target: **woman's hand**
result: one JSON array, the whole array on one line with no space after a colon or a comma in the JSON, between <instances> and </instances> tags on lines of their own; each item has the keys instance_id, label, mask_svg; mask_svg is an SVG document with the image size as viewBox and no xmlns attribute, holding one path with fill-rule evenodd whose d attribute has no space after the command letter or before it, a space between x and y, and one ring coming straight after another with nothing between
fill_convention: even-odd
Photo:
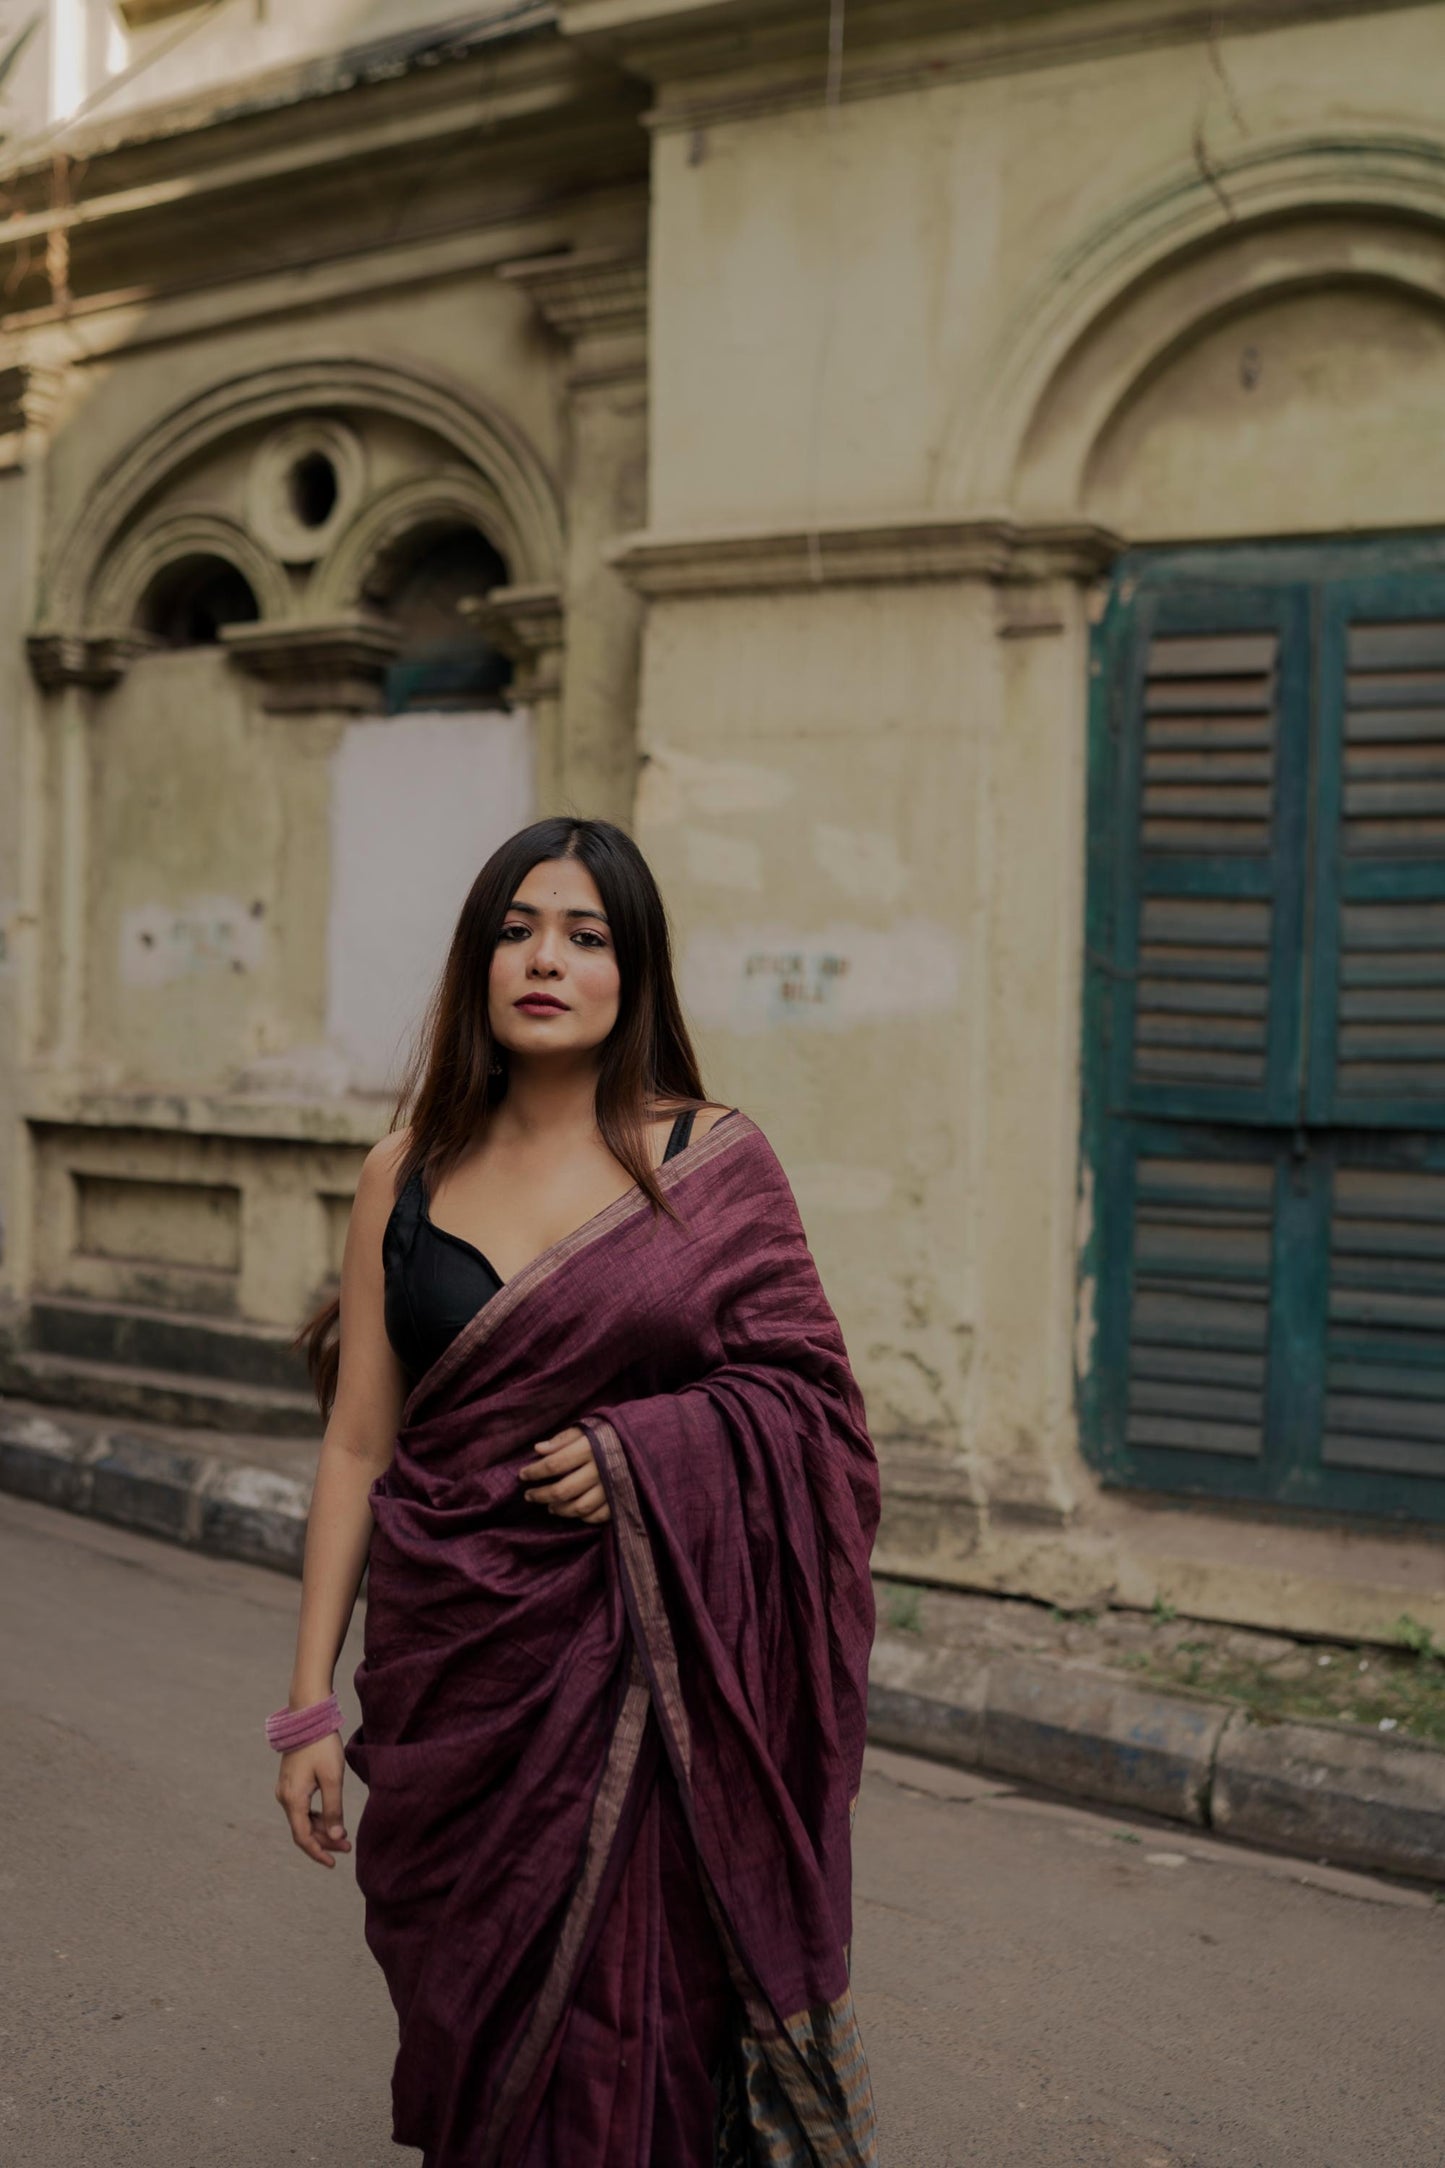
<instances>
[{"instance_id":1,"label":"woman's hand","mask_svg":"<svg viewBox=\"0 0 1445 2168\"><path fill-rule=\"evenodd\" d=\"M589 1439L583 1430L573 1426L538 1444L533 1450L542 1458L519 1469L519 1481L539 1486L524 1492L529 1501L545 1505L548 1511L560 1517L574 1517L590 1523L607 1522L611 1517Z\"/></svg>"},{"instance_id":2,"label":"woman's hand","mask_svg":"<svg viewBox=\"0 0 1445 2168\"><path fill-rule=\"evenodd\" d=\"M342 1815L342 1787L345 1764L340 1732L334 1732L319 1740L282 1755L275 1795L287 1817L295 1844L309 1857L328 1868L334 1867L333 1854L351 1850ZM310 1804L318 1790L322 1801L319 1813Z\"/></svg>"}]
</instances>

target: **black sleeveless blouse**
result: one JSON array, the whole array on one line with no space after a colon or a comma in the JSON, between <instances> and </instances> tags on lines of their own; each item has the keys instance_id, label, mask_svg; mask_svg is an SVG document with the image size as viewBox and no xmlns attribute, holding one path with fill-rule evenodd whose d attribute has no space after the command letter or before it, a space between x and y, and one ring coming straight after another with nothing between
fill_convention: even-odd
<instances>
[{"instance_id":1,"label":"black sleeveless blouse","mask_svg":"<svg viewBox=\"0 0 1445 2168\"><path fill-rule=\"evenodd\" d=\"M430 1222L421 1173L417 1170L399 1192L382 1237L385 1330L410 1382L414 1384L505 1282L477 1247ZM674 1122L663 1157L668 1161L690 1141L696 1109L683 1109Z\"/></svg>"}]
</instances>

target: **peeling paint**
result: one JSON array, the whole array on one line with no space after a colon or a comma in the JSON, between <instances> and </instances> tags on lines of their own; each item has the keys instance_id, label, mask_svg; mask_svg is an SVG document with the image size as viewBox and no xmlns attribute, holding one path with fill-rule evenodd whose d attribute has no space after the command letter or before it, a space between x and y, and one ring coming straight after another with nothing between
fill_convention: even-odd
<instances>
[{"instance_id":1,"label":"peeling paint","mask_svg":"<svg viewBox=\"0 0 1445 2168\"><path fill-rule=\"evenodd\" d=\"M1076 1378L1082 1379L1091 1374L1097 1330L1097 1277L1091 1269L1081 1276L1078 1291L1075 1327L1074 1361ZM1076 1255L1082 1260L1090 1256L1094 1235L1094 1170L1086 1160L1082 1169L1078 1195L1076 1222Z\"/></svg>"},{"instance_id":2,"label":"peeling paint","mask_svg":"<svg viewBox=\"0 0 1445 2168\"><path fill-rule=\"evenodd\" d=\"M119 969L122 984L135 988L158 987L183 978L226 972L255 972L262 963L267 938L264 913L253 900L219 896L196 896L175 907L158 902L139 905L124 913L120 924Z\"/></svg>"}]
</instances>

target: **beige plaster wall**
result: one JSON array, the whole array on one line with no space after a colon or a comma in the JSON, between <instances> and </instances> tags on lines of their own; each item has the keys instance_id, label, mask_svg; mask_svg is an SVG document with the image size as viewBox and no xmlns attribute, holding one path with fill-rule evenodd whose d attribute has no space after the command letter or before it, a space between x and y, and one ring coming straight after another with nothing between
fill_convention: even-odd
<instances>
[{"instance_id":1,"label":"beige plaster wall","mask_svg":"<svg viewBox=\"0 0 1445 2168\"><path fill-rule=\"evenodd\" d=\"M1305 200L1389 199L1390 176L1362 153L1369 140L1439 142L1437 85L1445 71L1445 13L1416 7L1192 42L1169 42L1010 73L996 65L969 79L844 102L834 114L800 104L659 135L654 168L652 526L666 532L881 516L905 507L1002 509L1007 492L990 461L1016 392L1036 397L1029 369L1064 362L1071 308L1082 326L1159 255L1260 210L1255 170L1271 150L1322 140L1361 146L1332 180L1299 191Z\"/></svg>"},{"instance_id":2,"label":"beige plaster wall","mask_svg":"<svg viewBox=\"0 0 1445 2168\"><path fill-rule=\"evenodd\" d=\"M1081 58L937 82L847 96L832 115L757 78L736 84L730 116L661 129L654 162L652 543L699 592L652 599L646 634L638 834L663 873L714 1090L749 1106L783 1153L863 1382L888 1473L880 1565L1078 1601L1184 1586L1185 1567L1146 1537L1141 1509L1104 1502L1078 1450L1073 1385L1082 1200L1076 1197L1088 631L1099 598L1086 581L918 578L900 558L881 584L838 587L773 572L788 532L835 534L913 519L1099 523L1125 541L1438 524L1445 150L1434 89L1445 69L1445 11L1408 9ZM1218 1556L1189 1566L1195 1605L1283 1622L1332 1616L1323 1580L1276 1599L1256 1565L1233 1580ZM756 979L797 960L798 999L763 998ZM888 990L849 1007L849 985Z\"/></svg>"}]
</instances>

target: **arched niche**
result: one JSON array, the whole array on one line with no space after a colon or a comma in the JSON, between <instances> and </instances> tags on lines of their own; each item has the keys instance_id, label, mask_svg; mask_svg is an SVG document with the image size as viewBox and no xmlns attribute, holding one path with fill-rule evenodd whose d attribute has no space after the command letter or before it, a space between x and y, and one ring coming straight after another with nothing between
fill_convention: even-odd
<instances>
[{"instance_id":1,"label":"arched niche","mask_svg":"<svg viewBox=\"0 0 1445 2168\"><path fill-rule=\"evenodd\" d=\"M171 512L163 507L154 516L138 521L104 564L94 599L93 615L96 626L154 636L153 608L168 586L187 577L187 567L227 567L243 582L254 600L254 609L226 621L239 622L285 617L291 609L291 594L283 568L238 519L221 510Z\"/></svg>"},{"instance_id":2,"label":"arched niche","mask_svg":"<svg viewBox=\"0 0 1445 2168\"><path fill-rule=\"evenodd\" d=\"M1102 429L1086 461L1080 495L1090 517L1137 542L1294 533L1328 533L1442 524L1445 508L1438 467L1420 448L1445 441L1445 300L1382 280L1354 277L1294 285L1215 317L1177 345L1124 396Z\"/></svg>"},{"instance_id":3,"label":"arched niche","mask_svg":"<svg viewBox=\"0 0 1445 2168\"><path fill-rule=\"evenodd\" d=\"M521 432L484 402L431 374L380 360L313 358L255 371L211 388L164 417L125 450L90 490L84 512L62 538L47 567L42 610L43 627L91 635L115 629L101 614L111 606L112 563L128 549L132 535L181 478L231 443L292 430L301 416L324 428L328 417L375 415L426 437L457 465L458 481L484 509L483 525L521 586L556 586L564 558L561 510L551 476ZM365 575L365 547L346 555L341 533L325 555L343 562L335 578L318 564L314 599L307 614L323 615L329 600L346 587L347 569ZM328 459L338 483L346 484L345 456ZM297 442L300 465L319 456L316 448ZM279 533L270 546L275 559L291 555ZM432 471L443 464L434 450L427 464ZM297 561L322 554L298 549ZM255 517L241 522L254 538Z\"/></svg>"},{"instance_id":4,"label":"arched niche","mask_svg":"<svg viewBox=\"0 0 1445 2168\"><path fill-rule=\"evenodd\" d=\"M1235 157L1171 170L1077 237L1046 266L1009 318L987 367L990 394L968 419L966 439L949 456L957 487L977 502L1006 507L1023 520L1078 518L1085 502L1091 461L1119 414L1185 350L1252 307L1317 288L1392 289L1427 310L1445 300L1445 146L1428 140L1342 135L1252 146Z\"/></svg>"}]
</instances>

